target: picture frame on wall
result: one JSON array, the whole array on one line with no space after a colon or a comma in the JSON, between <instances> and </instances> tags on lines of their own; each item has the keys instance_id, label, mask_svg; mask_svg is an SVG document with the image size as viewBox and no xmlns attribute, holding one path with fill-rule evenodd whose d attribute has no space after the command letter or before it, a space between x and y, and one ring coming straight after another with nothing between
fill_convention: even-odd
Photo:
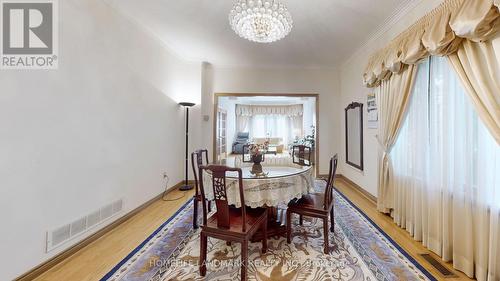
<instances>
[{"instance_id":1,"label":"picture frame on wall","mask_svg":"<svg viewBox=\"0 0 500 281\"><path fill-rule=\"evenodd\" d=\"M369 93L367 96L367 128L372 129L377 129L378 127L378 110L375 93Z\"/></svg>"}]
</instances>

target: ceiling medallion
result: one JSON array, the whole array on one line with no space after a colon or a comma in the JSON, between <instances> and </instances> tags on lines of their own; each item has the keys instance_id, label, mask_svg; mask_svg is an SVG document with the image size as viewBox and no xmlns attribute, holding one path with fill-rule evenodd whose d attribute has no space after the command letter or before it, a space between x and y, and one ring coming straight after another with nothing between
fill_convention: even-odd
<instances>
[{"instance_id":1,"label":"ceiling medallion","mask_svg":"<svg viewBox=\"0 0 500 281\"><path fill-rule=\"evenodd\" d=\"M283 4L276 0L238 0L234 5L229 15L229 21L232 28L239 36L254 42L263 43L269 43L280 40L289 34L292 28L293 22L292 18L286 7Z\"/></svg>"}]
</instances>

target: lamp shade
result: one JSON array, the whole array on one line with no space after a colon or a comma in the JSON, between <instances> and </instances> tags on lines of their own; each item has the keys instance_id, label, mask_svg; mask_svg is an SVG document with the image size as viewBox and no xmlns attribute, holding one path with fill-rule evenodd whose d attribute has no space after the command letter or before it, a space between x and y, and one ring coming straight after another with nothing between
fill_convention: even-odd
<instances>
[{"instance_id":1,"label":"lamp shade","mask_svg":"<svg viewBox=\"0 0 500 281\"><path fill-rule=\"evenodd\" d=\"M187 102L180 102L179 105L186 107L191 107L195 105L195 103Z\"/></svg>"}]
</instances>

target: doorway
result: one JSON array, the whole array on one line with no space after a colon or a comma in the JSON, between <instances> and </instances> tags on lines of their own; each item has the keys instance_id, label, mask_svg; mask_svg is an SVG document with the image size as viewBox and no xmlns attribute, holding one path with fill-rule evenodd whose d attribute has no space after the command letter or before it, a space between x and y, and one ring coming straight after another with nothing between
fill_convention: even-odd
<instances>
[{"instance_id":1,"label":"doorway","mask_svg":"<svg viewBox=\"0 0 500 281\"><path fill-rule=\"evenodd\" d=\"M320 149L318 124L319 110L319 94L262 94L216 93L214 102L213 151L213 159L219 161L240 155L245 143L258 143L264 140L269 141L269 152L276 156L285 157L290 154L293 145L305 145L312 148L311 158L317 175L319 168L318 158Z\"/></svg>"},{"instance_id":2,"label":"doorway","mask_svg":"<svg viewBox=\"0 0 500 281\"><path fill-rule=\"evenodd\" d=\"M217 116L216 121L217 119L216 134L216 149L217 161L219 161L223 160L227 158L227 111L221 108L217 108Z\"/></svg>"}]
</instances>

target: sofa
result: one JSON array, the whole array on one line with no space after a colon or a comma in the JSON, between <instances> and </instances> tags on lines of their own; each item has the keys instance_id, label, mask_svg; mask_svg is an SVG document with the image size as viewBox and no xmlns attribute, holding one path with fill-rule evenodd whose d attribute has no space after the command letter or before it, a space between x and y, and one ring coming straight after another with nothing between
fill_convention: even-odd
<instances>
[{"instance_id":1,"label":"sofa","mask_svg":"<svg viewBox=\"0 0 500 281\"><path fill-rule=\"evenodd\" d=\"M269 146L271 147L275 147L276 149L276 153L283 153L284 146L283 141L283 139L278 137L272 137L270 138L253 138L253 143L258 144L262 144L267 140L269 140Z\"/></svg>"},{"instance_id":2,"label":"sofa","mask_svg":"<svg viewBox=\"0 0 500 281\"><path fill-rule=\"evenodd\" d=\"M249 143L249 132L238 132L235 140L232 145L232 153L237 154L243 154L244 151L243 150L245 145Z\"/></svg>"}]
</instances>

